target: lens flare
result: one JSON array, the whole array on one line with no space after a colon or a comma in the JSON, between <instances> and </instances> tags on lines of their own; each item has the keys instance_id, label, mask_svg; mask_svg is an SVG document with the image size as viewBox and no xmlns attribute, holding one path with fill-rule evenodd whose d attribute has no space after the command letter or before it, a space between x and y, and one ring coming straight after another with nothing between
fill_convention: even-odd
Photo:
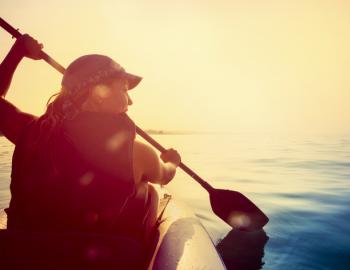
<instances>
[{"instance_id":1,"label":"lens flare","mask_svg":"<svg viewBox=\"0 0 350 270\"><path fill-rule=\"evenodd\" d=\"M106 149L111 152L118 150L124 143L126 140L128 136L129 135L125 132L120 132L116 133L109 138L106 143Z\"/></svg>"},{"instance_id":2,"label":"lens flare","mask_svg":"<svg viewBox=\"0 0 350 270\"><path fill-rule=\"evenodd\" d=\"M113 253L109 246L98 244L91 244L90 246L86 247L85 252L84 251L86 259L90 260L91 261L101 261L110 259L113 255Z\"/></svg>"},{"instance_id":3,"label":"lens flare","mask_svg":"<svg viewBox=\"0 0 350 270\"><path fill-rule=\"evenodd\" d=\"M98 221L99 217L99 216L96 212L92 211L88 213L87 213L85 217L87 223L90 224L94 224Z\"/></svg>"},{"instance_id":4,"label":"lens flare","mask_svg":"<svg viewBox=\"0 0 350 270\"><path fill-rule=\"evenodd\" d=\"M96 96L100 97L101 98L108 98L111 94L111 90L108 86L101 84L97 85L96 85L93 90L93 94Z\"/></svg>"},{"instance_id":5,"label":"lens flare","mask_svg":"<svg viewBox=\"0 0 350 270\"><path fill-rule=\"evenodd\" d=\"M228 219L230 225L234 228L246 228L250 226L251 222L250 218L246 215L240 212L231 212Z\"/></svg>"},{"instance_id":6,"label":"lens flare","mask_svg":"<svg viewBox=\"0 0 350 270\"><path fill-rule=\"evenodd\" d=\"M90 247L86 249L85 254L85 255L87 259L92 261L96 260L98 256L98 252L97 248L94 247Z\"/></svg>"},{"instance_id":7,"label":"lens flare","mask_svg":"<svg viewBox=\"0 0 350 270\"><path fill-rule=\"evenodd\" d=\"M80 181L79 179L81 185L83 186L87 186L90 185L94 178L94 174L91 172L86 172L80 179Z\"/></svg>"}]
</instances>

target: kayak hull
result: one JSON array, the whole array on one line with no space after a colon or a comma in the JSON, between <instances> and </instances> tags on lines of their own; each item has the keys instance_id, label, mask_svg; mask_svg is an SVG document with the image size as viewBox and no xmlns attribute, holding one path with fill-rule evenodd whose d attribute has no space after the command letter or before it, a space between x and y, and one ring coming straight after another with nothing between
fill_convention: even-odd
<instances>
[{"instance_id":1,"label":"kayak hull","mask_svg":"<svg viewBox=\"0 0 350 270\"><path fill-rule=\"evenodd\" d=\"M172 198L164 212L163 221L158 228L159 238L156 249L154 253L148 269L176 269L180 270L184 269L226 269L210 237L198 219L188 207L183 203Z\"/></svg>"}]
</instances>

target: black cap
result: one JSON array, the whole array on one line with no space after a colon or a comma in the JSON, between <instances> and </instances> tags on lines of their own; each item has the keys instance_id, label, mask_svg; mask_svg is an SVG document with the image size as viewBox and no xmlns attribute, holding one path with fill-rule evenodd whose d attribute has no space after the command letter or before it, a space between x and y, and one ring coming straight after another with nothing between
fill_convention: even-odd
<instances>
[{"instance_id":1,"label":"black cap","mask_svg":"<svg viewBox=\"0 0 350 270\"><path fill-rule=\"evenodd\" d=\"M142 77L126 72L124 68L108 56L94 54L82 56L73 61L68 67L65 72L62 80L61 85L68 88L70 92L75 92L86 87L101 83L108 79L115 77L118 78L126 78L129 83L129 89L132 89L137 86L142 79Z\"/></svg>"}]
</instances>

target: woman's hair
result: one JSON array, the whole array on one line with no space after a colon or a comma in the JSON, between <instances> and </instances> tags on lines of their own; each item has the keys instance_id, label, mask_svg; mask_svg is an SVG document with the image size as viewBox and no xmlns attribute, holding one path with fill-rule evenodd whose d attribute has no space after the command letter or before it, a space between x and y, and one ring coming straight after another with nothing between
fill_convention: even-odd
<instances>
[{"instance_id":1,"label":"woman's hair","mask_svg":"<svg viewBox=\"0 0 350 270\"><path fill-rule=\"evenodd\" d=\"M49 141L49 139L55 137L51 135L53 135L61 130L63 120L70 120L74 119L76 115L80 112L82 105L87 98L90 92L90 89L83 89L72 94L68 88L62 87L60 91L50 97L48 101L46 106L47 108L45 113L38 119L39 129L39 135L37 138L37 142L40 143Z\"/></svg>"},{"instance_id":2,"label":"woman's hair","mask_svg":"<svg viewBox=\"0 0 350 270\"><path fill-rule=\"evenodd\" d=\"M88 85L84 88L78 90L80 91L71 91L68 87L63 86L59 92L55 94L50 97L47 103L47 108L45 113L39 119L40 130L43 129L50 136L55 130L60 129L63 120L70 120L74 119L81 110L83 104L94 89L98 85L102 84L107 86L111 86L111 83L117 78L107 78L102 82Z\"/></svg>"},{"instance_id":3,"label":"woman's hair","mask_svg":"<svg viewBox=\"0 0 350 270\"><path fill-rule=\"evenodd\" d=\"M57 139L60 140L60 135L63 130L62 126L63 120L72 120L81 110L82 105L87 98L90 92L90 89L83 89L75 94L71 94L70 90L64 87L62 87L60 91L49 98L46 111L38 120L38 135L35 141L31 145L31 151L35 152L40 151L38 152L44 151L48 153L52 169L54 174L58 172L56 161L56 153L57 147L59 147Z\"/></svg>"}]
</instances>

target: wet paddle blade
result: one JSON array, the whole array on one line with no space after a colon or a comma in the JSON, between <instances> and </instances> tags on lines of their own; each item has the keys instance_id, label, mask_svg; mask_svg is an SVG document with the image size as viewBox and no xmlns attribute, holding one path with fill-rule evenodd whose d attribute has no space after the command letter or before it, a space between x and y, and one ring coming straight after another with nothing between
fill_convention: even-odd
<instances>
[{"instance_id":1,"label":"wet paddle blade","mask_svg":"<svg viewBox=\"0 0 350 270\"><path fill-rule=\"evenodd\" d=\"M214 189L210 191L210 199L212 208L215 214L223 220L232 227L241 230L250 231L254 231L262 229L264 225L266 225L269 220L267 216L251 201L241 193L234 191L219 189Z\"/></svg>"}]
</instances>

